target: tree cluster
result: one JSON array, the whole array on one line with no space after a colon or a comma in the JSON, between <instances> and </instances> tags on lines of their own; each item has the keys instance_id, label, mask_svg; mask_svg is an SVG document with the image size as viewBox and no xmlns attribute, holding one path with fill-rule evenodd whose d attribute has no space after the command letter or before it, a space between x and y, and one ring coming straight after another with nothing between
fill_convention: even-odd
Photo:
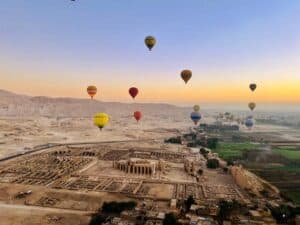
<instances>
[{"instance_id":1,"label":"tree cluster","mask_svg":"<svg viewBox=\"0 0 300 225\"><path fill-rule=\"evenodd\" d=\"M219 138L208 138L207 141L207 147L211 149L216 149L218 145L219 140L217 139Z\"/></svg>"},{"instance_id":2,"label":"tree cluster","mask_svg":"<svg viewBox=\"0 0 300 225\"><path fill-rule=\"evenodd\" d=\"M114 201L110 202L104 202L103 206L102 207L102 211L108 213L120 213L125 210L130 210L136 207L137 203L133 201L123 202L117 202Z\"/></svg>"},{"instance_id":3,"label":"tree cluster","mask_svg":"<svg viewBox=\"0 0 300 225\"><path fill-rule=\"evenodd\" d=\"M214 158L210 159L208 159L206 164L207 168L214 169L218 168L219 166L219 160Z\"/></svg>"}]
</instances>

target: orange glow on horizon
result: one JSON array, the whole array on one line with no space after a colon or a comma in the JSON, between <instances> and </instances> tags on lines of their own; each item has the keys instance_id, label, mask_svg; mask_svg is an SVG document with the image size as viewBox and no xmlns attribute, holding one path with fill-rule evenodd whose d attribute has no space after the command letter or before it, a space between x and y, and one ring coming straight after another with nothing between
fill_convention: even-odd
<instances>
[{"instance_id":1,"label":"orange glow on horizon","mask_svg":"<svg viewBox=\"0 0 300 225\"><path fill-rule=\"evenodd\" d=\"M186 85L182 82L163 84L155 84L149 82L145 84L135 85L141 90L136 99L137 102L162 102L169 103L210 102L244 102L253 101L257 102L292 103L300 103L300 80L294 81L288 81L264 82L258 83L258 88L254 93L249 90L247 82L240 83L226 84L207 82L200 85L196 82L191 81ZM89 83L80 84L75 79L67 84L63 82L43 83L41 81L37 82L22 80L18 82L4 81L1 88L10 91L21 94L36 96L63 97L87 98L86 87ZM128 85L119 83L115 84L111 81L109 85L103 86L97 85L98 92L94 99L106 101L113 101L130 102L131 99L128 93L128 89L132 84Z\"/></svg>"}]
</instances>

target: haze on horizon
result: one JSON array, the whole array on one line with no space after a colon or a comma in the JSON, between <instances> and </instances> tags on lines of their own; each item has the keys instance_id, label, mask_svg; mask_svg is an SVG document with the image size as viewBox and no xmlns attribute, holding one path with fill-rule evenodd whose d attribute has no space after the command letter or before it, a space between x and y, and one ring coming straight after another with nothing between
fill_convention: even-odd
<instances>
[{"instance_id":1,"label":"haze on horizon","mask_svg":"<svg viewBox=\"0 0 300 225\"><path fill-rule=\"evenodd\" d=\"M263 1L259 0L249 1L218 1L200 0L183 1L173 0L144 2L135 0L125 2L89 0L63 1L46 0L42 1L35 0L29 1L5 0L0 3L0 58L1 62L0 73L1 89L31 95L60 96L86 98L86 85L93 84L99 88L99 94L95 98L104 101L131 101L127 91L130 86L138 86L141 92L137 101L144 102L164 102L179 104L204 102L223 103L229 102L238 103L251 101L275 103L299 103L300 99L300 29L300 1ZM148 34L156 37L157 43L152 52L147 51L143 41ZM193 77L186 86L180 78L180 71L186 68L193 70ZM255 82L259 85L254 95L248 90L249 82Z\"/></svg>"}]
</instances>

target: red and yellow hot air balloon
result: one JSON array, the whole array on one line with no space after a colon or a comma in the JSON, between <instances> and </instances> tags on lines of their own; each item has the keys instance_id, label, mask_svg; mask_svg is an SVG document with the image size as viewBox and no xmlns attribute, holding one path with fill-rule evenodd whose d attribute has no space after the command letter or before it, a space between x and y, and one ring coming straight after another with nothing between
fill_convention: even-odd
<instances>
[{"instance_id":1,"label":"red and yellow hot air balloon","mask_svg":"<svg viewBox=\"0 0 300 225\"><path fill-rule=\"evenodd\" d=\"M92 100L95 95L96 95L97 91L97 87L95 86L91 86L93 85L87 87L87 92L88 94L91 98Z\"/></svg>"},{"instance_id":2,"label":"red and yellow hot air balloon","mask_svg":"<svg viewBox=\"0 0 300 225\"><path fill-rule=\"evenodd\" d=\"M181 77L184 81L186 83L189 81L192 76L192 71L187 69L183 70L181 73Z\"/></svg>"},{"instance_id":3,"label":"red and yellow hot air balloon","mask_svg":"<svg viewBox=\"0 0 300 225\"><path fill-rule=\"evenodd\" d=\"M139 111L135 111L133 115L137 122L139 122L139 121L142 117L142 113Z\"/></svg>"},{"instance_id":4,"label":"red and yellow hot air balloon","mask_svg":"<svg viewBox=\"0 0 300 225\"><path fill-rule=\"evenodd\" d=\"M131 87L129 90L129 92L130 96L134 99L137 95L139 91L138 88L134 87Z\"/></svg>"}]
</instances>

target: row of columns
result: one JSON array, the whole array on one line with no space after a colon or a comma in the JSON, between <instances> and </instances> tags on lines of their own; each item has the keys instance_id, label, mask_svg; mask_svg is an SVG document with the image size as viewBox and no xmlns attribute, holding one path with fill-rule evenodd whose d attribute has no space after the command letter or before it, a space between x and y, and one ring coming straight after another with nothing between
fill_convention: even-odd
<instances>
[{"instance_id":1,"label":"row of columns","mask_svg":"<svg viewBox=\"0 0 300 225\"><path fill-rule=\"evenodd\" d=\"M127 173L130 173L146 175L152 175L155 171L155 169L151 167L147 166L131 165L124 164L120 164L116 163L116 167L115 165L114 167L123 171Z\"/></svg>"}]
</instances>

